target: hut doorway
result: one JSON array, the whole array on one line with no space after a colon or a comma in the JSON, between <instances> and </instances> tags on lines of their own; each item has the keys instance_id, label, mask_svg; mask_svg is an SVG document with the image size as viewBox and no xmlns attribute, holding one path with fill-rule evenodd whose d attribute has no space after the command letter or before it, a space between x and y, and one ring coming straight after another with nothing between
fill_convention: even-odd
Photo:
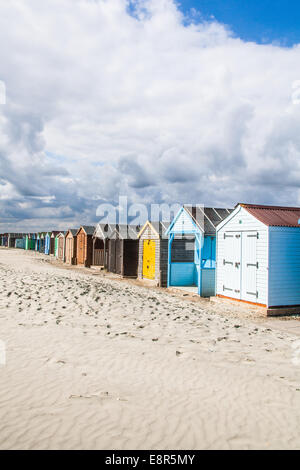
<instances>
[{"instance_id":1,"label":"hut doorway","mask_svg":"<svg viewBox=\"0 0 300 470\"><path fill-rule=\"evenodd\" d=\"M136 278L137 276L138 264L138 241L136 240L123 240L123 262L121 258L121 260L123 267L123 271L121 274L126 277L131 277Z\"/></svg>"},{"instance_id":2,"label":"hut doorway","mask_svg":"<svg viewBox=\"0 0 300 470\"><path fill-rule=\"evenodd\" d=\"M67 264L72 264L73 252L73 237L67 237L66 240L66 247L65 260Z\"/></svg>"},{"instance_id":3,"label":"hut doorway","mask_svg":"<svg viewBox=\"0 0 300 470\"><path fill-rule=\"evenodd\" d=\"M85 262L85 235L83 231L81 231L77 236L78 240L77 241L77 256L78 264L84 264Z\"/></svg>"},{"instance_id":4,"label":"hut doorway","mask_svg":"<svg viewBox=\"0 0 300 470\"><path fill-rule=\"evenodd\" d=\"M155 277L155 240L149 240L149 239L143 241L143 277L153 280Z\"/></svg>"},{"instance_id":5,"label":"hut doorway","mask_svg":"<svg viewBox=\"0 0 300 470\"><path fill-rule=\"evenodd\" d=\"M64 237L63 235L58 238L58 258L61 260L65 259L64 258Z\"/></svg>"},{"instance_id":6,"label":"hut doorway","mask_svg":"<svg viewBox=\"0 0 300 470\"><path fill-rule=\"evenodd\" d=\"M116 240L110 239L109 242L109 246L108 265L108 271L114 273L116 273Z\"/></svg>"},{"instance_id":7,"label":"hut doorway","mask_svg":"<svg viewBox=\"0 0 300 470\"><path fill-rule=\"evenodd\" d=\"M55 238L51 238L50 241L50 254L53 255L54 255L55 247Z\"/></svg>"}]
</instances>

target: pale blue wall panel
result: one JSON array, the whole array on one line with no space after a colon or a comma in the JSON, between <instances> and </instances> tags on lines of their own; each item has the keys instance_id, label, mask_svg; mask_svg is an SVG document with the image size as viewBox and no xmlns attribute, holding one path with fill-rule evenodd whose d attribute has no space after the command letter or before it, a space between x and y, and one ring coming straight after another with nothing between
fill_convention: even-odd
<instances>
[{"instance_id":1,"label":"pale blue wall panel","mask_svg":"<svg viewBox=\"0 0 300 470\"><path fill-rule=\"evenodd\" d=\"M215 295L215 269L202 269L202 296L205 297L210 297Z\"/></svg>"},{"instance_id":2,"label":"pale blue wall panel","mask_svg":"<svg viewBox=\"0 0 300 470\"><path fill-rule=\"evenodd\" d=\"M173 286L190 286L194 284L194 277L195 267L194 263L172 263L171 266L171 274L170 285Z\"/></svg>"},{"instance_id":3,"label":"pale blue wall panel","mask_svg":"<svg viewBox=\"0 0 300 470\"><path fill-rule=\"evenodd\" d=\"M270 227L269 232L269 297L268 306L279 306L300 305L300 228L280 227Z\"/></svg>"}]
</instances>

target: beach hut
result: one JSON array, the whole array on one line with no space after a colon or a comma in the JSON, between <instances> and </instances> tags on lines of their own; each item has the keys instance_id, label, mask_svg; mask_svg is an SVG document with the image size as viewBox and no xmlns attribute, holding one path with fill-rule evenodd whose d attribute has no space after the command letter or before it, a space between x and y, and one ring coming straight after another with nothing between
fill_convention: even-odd
<instances>
[{"instance_id":1,"label":"beach hut","mask_svg":"<svg viewBox=\"0 0 300 470\"><path fill-rule=\"evenodd\" d=\"M24 233L9 233L8 236L7 246L10 248L15 248L15 244L17 239L19 239L23 238Z\"/></svg>"},{"instance_id":2,"label":"beach hut","mask_svg":"<svg viewBox=\"0 0 300 470\"><path fill-rule=\"evenodd\" d=\"M139 246L138 269L138 278L149 281L156 285L163 287L167 287L168 256L168 238L164 235L169 225L169 222L153 222L147 221L138 234Z\"/></svg>"},{"instance_id":3,"label":"beach hut","mask_svg":"<svg viewBox=\"0 0 300 470\"><path fill-rule=\"evenodd\" d=\"M72 265L76 264L77 244L77 233L78 229L70 229L66 232L65 237L65 262L68 264Z\"/></svg>"},{"instance_id":4,"label":"beach hut","mask_svg":"<svg viewBox=\"0 0 300 470\"><path fill-rule=\"evenodd\" d=\"M77 247L76 260L76 264L80 266L90 267L92 265L93 249L93 235L95 230L95 226L81 226L76 234L77 238Z\"/></svg>"},{"instance_id":5,"label":"beach hut","mask_svg":"<svg viewBox=\"0 0 300 470\"><path fill-rule=\"evenodd\" d=\"M63 232L59 232L55 238L56 242L55 255L59 260L64 261L65 251L65 233Z\"/></svg>"},{"instance_id":6,"label":"beach hut","mask_svg":"<svg viewBox=\"0 0 300 470\"><path fill-rule=\"evenodd\" d=\"M5 233L3 237L3 245L4 247L8 247L8 238L9 234L7 233Z\"/></svg>"},{"instance_id":7,"label":"beach hut","mask_svg":"<svg viewBox=\"0 0 300 470\"><path fill-rule=\"evenodd\" d=\"M50 233L50 237L49 244L50 242L49 249L49 254L51 255L55 255L55 246L56 236L61 232L57 231L53 231Z\"/></svg>"},{"instance_id":8,"label":"beach hut","mask_svg":"<svg viewBox=\"0 0 300 470\"><path fill-rule=\"evenodd\" d=\"M238 204L235 209L217 228L217 296L224 297L266 307L268 314L289 313L288 307L295 307L300 314L300 259L300 208L255 205L249 204Z\"/></svg>"},{"instance_id":9,"label":"beach hut","mask_svg":"<svg viewBox=\"0 0 300 470\"><path fill-rule=\"evenodd\" d=\"M32 234L32 236L29 240L28 245L28 249L33 251L36 250L37 236L37 234Z\"/></svg>"},{"instance_id":10,"label":"beach hut","mask_svg":"<svg viewBox=\"0 0 300 470\"><path fill-rule=\"evenodd\" d=\"M108 240L108 260L107 267L108 271L118 274L122 276L136 278L138 269L138 234L140 230L140 226L120 224L116 226L109 239Z\"/></svg>"},{"instance_id":11,"label":"beach hut","mask_svg":"<svg viewBox=\"0 0 300 470\"><path fill-rule=\"evenodd\" d=\"M25 250L35 250L36 236L37 235L33 233L29 233L25 235Z\"/></svg>"},{"instance_id":12,"label":"beach hut","mask_svg":"<svg viewBox=\"0 0 300 470\"><path fill-rule=\"evenodd\" d=\"M25 249L25 238L17 238L15 241L15 248L21 249Z\"/></svg>"},{"instance_id":13,"label":"beach hut","mask_svg":"<svg viewBox=\"0 0 300 470\"><path fill-rule=\"evenodd\" d=\"M39 252L44 254L45 252L45 242L46 232L41 232L40 235L39 242L39 246L38 250Z\"/></svg>"},{"instance_id":14,"label":"beach hut","mask_svg":"<svg viewBox=\"0 0 300 470\"><path fill-rule=\"evenodd\" d=\"M216 255L216 226L230 214L231 209L210 208L198 206L183 206L179 211L166 232L169 238L168 243L168 287L179 287L192 293L196 293L204 297L215 295L215 277ZM179 240L179 246L176 240Z\"/></svg>"},{"instance_id":15,"label":"beach hut","mask_svg":"<svg viewBox=\"0 0 300 470\"><path fill-rule=\"evenodd\" d=\"M101 224L99 223L96 227L93 236L93 252L92 265L107 268L108 262L108 246L109 242L108 241L115 229L117 225L109 224Z\"/></svg>"},{"instance_id":16,"label":"beach hut","mask_svg":"<svg viewBox=\"0 0 300 470\"><path fill-rule=\"evenodd\" d=\"M38 251L39 251L40 242L41 234L39 231L37 234L36 241L35 250Z\"/></svg>"}]
</instances>

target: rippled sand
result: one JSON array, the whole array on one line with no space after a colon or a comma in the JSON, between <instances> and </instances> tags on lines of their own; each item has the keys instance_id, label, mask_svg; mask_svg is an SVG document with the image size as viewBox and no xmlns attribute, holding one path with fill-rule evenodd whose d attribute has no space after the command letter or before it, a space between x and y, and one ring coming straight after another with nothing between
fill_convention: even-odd
<instances>
[{"instance_id":1,"label":"rippled sand","mask_svg":"<svg viewBox=\"0 0 300 470\"><path fill-rule=\"evenodd\" d=\"M285 326L288 322L243 317L233 312L233 307L211 304L206 301L193 302L181 296L155 288L142 287L133 282L120 280L77 268L65 268L49 257L30 252L0 249L0 340L6 344L6 365L0 365L0 449L243 449L300 448L300 365L294 364L297 350L293 349L298 329L292 334Z\"/></svg>"}]
</instances>

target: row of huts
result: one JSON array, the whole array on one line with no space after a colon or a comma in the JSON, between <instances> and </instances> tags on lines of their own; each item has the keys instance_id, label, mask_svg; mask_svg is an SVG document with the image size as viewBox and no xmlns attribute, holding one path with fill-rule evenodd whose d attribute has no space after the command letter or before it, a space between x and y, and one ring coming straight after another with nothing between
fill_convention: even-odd
<instances>
[{"instance_id":1,"label":"row of huts","mask_svg":"<svg viewBox=\"0 0 300 470\"><path fill-rule=\"evenodd\" d=\"M83 226L63 232L58 231L26 234L0 234L0 245L33 250L54 256L70 265L103 267L108 271L126 277L144 279L162 287L176 287L204 297L217 296L241 301L265 307L270 313L272 309L300 308L300 208L238 204L234 209L212 208L197 206L183 206L171 223L147 221L144 226L99 224L95 226Z\"/></svg>"}]
</instances>

